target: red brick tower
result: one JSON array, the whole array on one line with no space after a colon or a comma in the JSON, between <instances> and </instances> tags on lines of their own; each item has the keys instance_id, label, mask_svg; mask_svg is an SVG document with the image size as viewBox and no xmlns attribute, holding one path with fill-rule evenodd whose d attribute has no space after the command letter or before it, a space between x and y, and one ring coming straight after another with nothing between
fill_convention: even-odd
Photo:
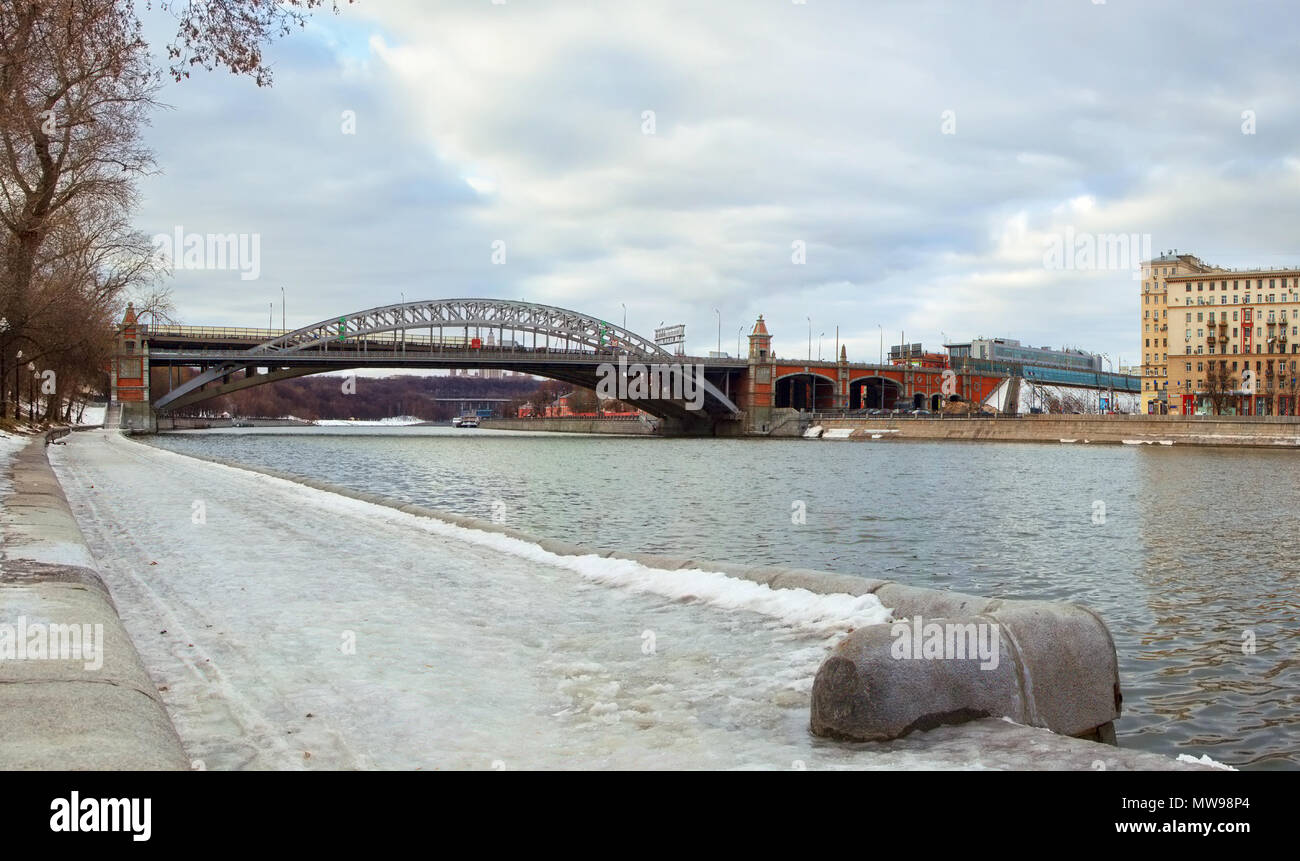
<instances>
[{"instance_id":1,"label":"red brick tower","mask_svg":"<svg viewBox=\"0 0 1300 861\"><path fill-rule=\"evenodd\" d=\"M117 348L110 365L111 403L128 403L132 402L149 403L149 368L147 343L142 340L133 304L129 303L117 333Z\"/></svg>"},{"instance_id":2,"label":"red brick tower","mask_svg":"<svg viewBox=\"0 0 1300 861\"><path fill-rule=\"evenodd\" d=\"M746 402L743 407L747 413L749 429L753 431L765 431L770 420L773 401L773 370L774 360L771 349L771 337L760 313L749 337L749 342Z\"/></svg>"}]
</instances>

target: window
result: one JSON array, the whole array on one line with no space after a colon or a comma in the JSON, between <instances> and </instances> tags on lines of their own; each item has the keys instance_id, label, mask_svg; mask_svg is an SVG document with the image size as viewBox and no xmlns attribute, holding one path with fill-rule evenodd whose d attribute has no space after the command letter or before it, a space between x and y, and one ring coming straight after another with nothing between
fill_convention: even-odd
<instances>
[{"instance_id":1,"label":"window","mask_svg":"<svg viewBox=\"0 0 1300 861\"><path fill-rule=\"evenodd\" d=\"M1197 292L1203 292L1204 288L1204 284L1199 282L1197 284Z\"/></svg>"},{"instance_id":2,"label":"window","mask_svg":"<svg viewBox=\"0 0 1300 861\"><path fill-rule=\"evenodd\" d=\"M1244 300L1243 300L1245 304L1250 304L1251 300L1251 294L1245 294L1244 296Z\"/></svg>"},{"instance_id":3,"label":"window","mask_svg":"<svg viewBox=\"0 0 1300 861\"><path fill-rule=\"evenodd\" d=\"M1187 312L1186 315L1186 322L1191 322L1192 320L1192 316L1191 312Z\"/></svg>"},{"instance_id":4,"label":"window","mask_svg":"<svg viewBox=\"0 0 1300 861\"><path fill-rule=\"evenodd\" d=\"M1234 322L1238 320L1238 312L1234 310L1232 315L1232 319ZM1234 333L1235 335L1235 330Z\"/></svg>"},{"instance_id":5,"label":"window","mask_svg":"<svg viewBox=\"0 0 1300 861\"><path fill-rule=\"evenodd\" d=\"M1233 304L1237 304L1240 297L1236 295L1235 295L1231 298L1233 298Z\"/></svg>"},{"instance_id":6,"label":"window","mask_svg":"<svg viewBox=\"0 0 1300 861\"><path fill-rule=\"evenodd\" d=\"M1220 304L1224 306L1227 302L1227 296L1225 295L1220 297Z\"/></svg>"},{"instance_id":7,"label":"window","mask_svg":"<svg viewBox=\"0 0 1300 861\"><path fill-rule=\"evenodd\" d=\"M1203 371L1203 362L1197 362L1197 366L1196 369L1199 373Z\"/></svg>"},{"instance_id":8,"label":"window","mask_svg":"<svg viewBox=\"0 0 1300 861\"><path fill-rule=\"evenodd\" d=\"M1185 292L1191 293L1191 285L1187 284L1185 288Z\"/></svg>"},{"instance_id":9,"label":"window","mask_svg":"<svg viewBox=\"0 0 1300 861\"><path fill-rule=\"evenodd\" d=\"M1197 322L1203 322L1204 318L1204 312L1197 312ZM1198 337L1200 334L1198 330Z\"/></svg>"}]
</instances>

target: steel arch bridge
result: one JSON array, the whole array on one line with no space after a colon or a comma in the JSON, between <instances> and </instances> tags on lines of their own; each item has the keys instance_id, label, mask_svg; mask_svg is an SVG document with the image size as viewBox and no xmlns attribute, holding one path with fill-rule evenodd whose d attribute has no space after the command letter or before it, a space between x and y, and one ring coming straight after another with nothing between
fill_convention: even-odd
<instances>
[{"instance_id":1,"label":"steel arch bridge","mask_svg":"<svg viewBox=\"0 0 1300 861\"><path fill-rule=\"evenodd\" d=\"M399 303L329 318L257 345L233 350L177 342L172 350L151 344L150 364L200 367L202 372L155 400L155 411L169 412L248 387L316 373L364 368L498 368L533 374L595 389L602 365L671 365L684 360L637 333L580 312L523 301L464 298ZM707 368L699 381L704 394L700 410L684 399L620 398L658 417L694 422L739 414L738 408L718 382L729 388L726 376L736 368Z\"/></svg>"}]
</instances>

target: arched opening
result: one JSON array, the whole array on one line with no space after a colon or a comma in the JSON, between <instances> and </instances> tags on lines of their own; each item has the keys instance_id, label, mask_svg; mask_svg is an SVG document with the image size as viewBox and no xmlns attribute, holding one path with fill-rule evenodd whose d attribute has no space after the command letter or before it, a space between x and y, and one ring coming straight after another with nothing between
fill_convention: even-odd
<instances>
[{"instance_id":1,"label":"arched opening","mask_svg":"<svg viewBox=\"0 0 1300 861\"><path fill-rule=\"evenodd\" d=\"M851 381L849 388L849 408L854 410L875 408L888 409L894 408L902 393L902 386L897 382L884 377L867 377Z\"/></svg>"},{"instance_id":2,"label":"arched opening","mask_svg":"<svg viewBox=\"0 0 1300 861\"><path fill-rule=\"evenodd\" d=\"M776 380L774 388L774 406L778 408L790 408L802 410L828 410L834 407L834 388L832 380L813 374L793 374Z\"/></svg>"},{"instance_id":3,"label":"arched opening","mask_svg":"<svg viewBox=\"0 0 1300 861\"><path fill-rule=\"evenodd\" d=\"M943 396L940 394L932 394L930 398L931 405L930 410L934 412L940 411L942 406Z\"/></svg>"}]
</instances>

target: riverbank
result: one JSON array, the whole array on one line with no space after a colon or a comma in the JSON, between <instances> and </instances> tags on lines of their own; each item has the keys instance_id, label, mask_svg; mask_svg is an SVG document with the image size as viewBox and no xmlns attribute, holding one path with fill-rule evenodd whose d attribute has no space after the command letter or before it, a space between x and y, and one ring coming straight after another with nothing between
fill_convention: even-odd
<instances>
[{"instance_id":1,"label":"riverbank","mask_svg":"<svg viewBox=\"0 0 1300 861\"><path fill-rule=\"evenodd\" d=\"M1178 445L1280 448L1300 448L1300 419L1293 417L1268 417L1248 418L1218 417L1034 415L1012 419L894 418L820 418L813 424L827 431L838 430L851 432L837 438L862 441L915 440L948 440L1085 444Z\"/></svg>"}]
</instances>

